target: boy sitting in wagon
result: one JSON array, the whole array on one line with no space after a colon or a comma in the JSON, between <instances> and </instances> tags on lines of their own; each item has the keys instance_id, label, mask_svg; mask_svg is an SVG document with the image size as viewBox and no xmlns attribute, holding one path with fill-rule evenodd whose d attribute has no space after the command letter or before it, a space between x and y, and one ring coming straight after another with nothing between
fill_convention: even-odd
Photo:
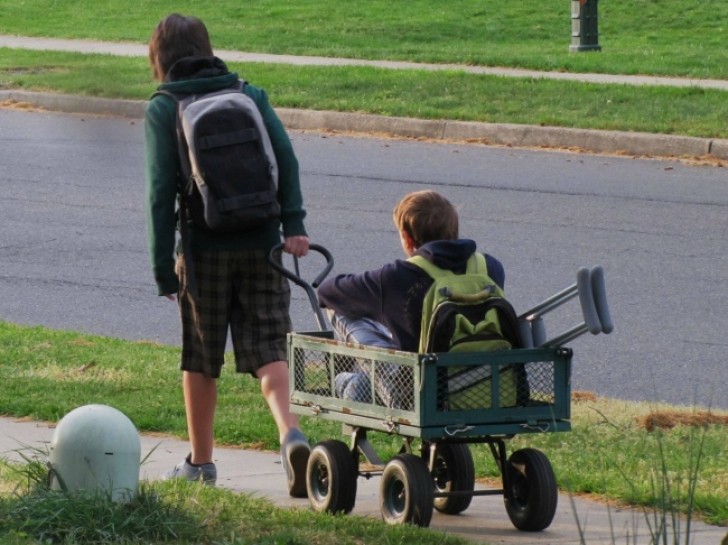
<instances>
[{"instance_id":1,"label":"boy sitting in wagon","mask_svg":"<svg viewBox=\"0 0 728 545\"><path fill-rule=\"evenodd\" d=\"M448 274L462 275L476 267L481 276L486 276L494 291L502 295L505 275L501 262L491 255L477 253L474 240L459 238L459 223L457 210L447 199L435 191L426 190L409 193L394 208L393 219L399 233L403 250L408 259L400 259L376 269L354 274L341 274L324 281L318 289L318 297L322 307L326 309L338 340L411 352L451 351L453 346L439 347L427 346L423 336L423 307L427 313L426 297L432 297L431 288L436 281L433 275ZM402 370L393 365L385 365L378 369L375 392L385 406L407 410L411 408L412 391L402 387ZM369 374L360 370L339 373L336 377L336 392L339 397L356 401L371 402ZM503 348L510 347L508 342L502 340Z\"/></svg>"}]
</instances>

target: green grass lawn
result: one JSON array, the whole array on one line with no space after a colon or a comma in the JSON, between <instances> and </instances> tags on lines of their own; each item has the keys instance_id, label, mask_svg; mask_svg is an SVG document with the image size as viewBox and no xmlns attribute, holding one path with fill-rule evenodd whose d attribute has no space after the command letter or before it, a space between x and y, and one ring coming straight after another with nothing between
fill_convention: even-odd
<instances>
[{"instance_id":1,"label":"green grass lawn","mask_svg":"<svg viewBox=\"0 0 728 545\"><path fill-rule=\"evenodd\" d=\"M257 1L244 4L231 0L207 3L157 1L131 5L121 0L103 0L90 6L81 0L31 0L24 2L0 0L0 33L146 43L157 20L174 10L197 15L207 22L215 47L248 51L520 67L532 69L721 78L728 76L728 50L725 46L728 30L728 2L687 0L601 0L599 4L602 52L570 53L570 2L459 0L445 4L432 0L376 0L360 3L302 2ZM639 87L496 77L453 72L397 71L359 67L303 67L232 63L231 67L250 82L268 89L275 106L411 117L646 132L712 138L728 138L726 92L693 88ZM138 99L148 98L154 87L145 58L131 59L108 56L0 49L0 87Z\"/></svg>"},{"instance_id":2,"label":"green grass lawn","mask_svg":"<svg viewBox=\"0 0 728 545\"><path fill-rule=\"evenodd\" d=\"M640 423L640 417L666 408L647 403L632 403L596 398L572 403L572 432L516 436L509 444L509 450L528 446L541 449L552 461L561 489L590 494L638 505L655 506L666 500L659 495L661 474L668 474L669 506L684 512L689 503L707 522L728 525L728 468L725 464L725 454L728 447L728 425L715 424L704 427L679 426L667 430L647 431ZM186 430L178 367L178 349L149 343L131 342L0 322L0 413L55 422L77 406L95 403L109 404L126 413L142 432L165 432L184 439ZM219 444L278 450L277 431L263 400L257 382L246 375L236 375L228 365L221 378L215 434ZM341 424L304 416L301 425L313 443L330 438L347 439L341 435ZM492 479L498 473L487 448L472 446L477 476ZM395 454L401 445L401 438L373 433L372 442L384 458ZM690 494L691 478L697 470L696 489ZM682 408L681 412L691 414L691 409Z\"/></svg>"},{"instance_id":3,"label":"green grass lawn","mask_svg":"<svg viewBox=\"0 0 728 545\"><path fill-rule=\"evenodd\" d=\"M280 107L365 113L426 119L441 119L617 130L728 139L728 103L725 92L695 88L637 87L621 85L592 84L466 74L462 72L399 71L364 67L297 66L230 63L231 68L251 83L267 89L275 106ZM154 89L146 59L53 52L45 52L5 49L9 54L0 56L0 87L141 100L148 98Z\"/></svg>"},{"instance_id":4,"label":"green grass lawn","mask_svg":"<svg viewBox=\"0 0 728 545\"><path fill-rule=\"evenodd\" d=\"M248 51L503 66L515 66L538 69L637 74L656 74L719 78L728 77L728 25L728 4L719 0L600 0L598 4L601 54L570 53L571 33L571 0L504 2L500 0L454 0L444 3L434 0L369 0L365 2L298 1L260 0L242 3L236 0L221 0L205 3L186 1L173 2L160 0L130 3L124 0L99 0L90 5L86 0L0 0L0 32L8 34L83 38L146 43L157 21L172 11L195 15L207 22L215 47Z\"/></svg>"}]
</instances>

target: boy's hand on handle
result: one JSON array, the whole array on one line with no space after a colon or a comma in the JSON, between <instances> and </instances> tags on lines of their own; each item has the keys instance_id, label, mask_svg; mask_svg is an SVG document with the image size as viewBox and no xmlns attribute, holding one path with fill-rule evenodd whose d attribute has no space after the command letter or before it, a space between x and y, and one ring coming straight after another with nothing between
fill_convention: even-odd
<instances>
[{"instance_id":1,"label":"boy's hand on handle","mask_svg":"<svg viewBox=\"0 0 728 545\"><path fill-rule=\"evenodd\" d=\"M302 257L308 254L309 246L309 238L306 236L294 236L290 237L286 237L284 243L284 251L296 257Z\"/></svg>"}]
</instances>

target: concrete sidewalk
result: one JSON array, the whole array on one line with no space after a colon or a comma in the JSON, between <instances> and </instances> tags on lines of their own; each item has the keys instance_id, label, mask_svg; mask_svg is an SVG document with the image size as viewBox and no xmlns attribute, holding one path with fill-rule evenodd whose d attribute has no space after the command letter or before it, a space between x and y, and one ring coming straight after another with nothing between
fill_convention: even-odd
<instances>
[{"instance_id":1,"label":"concrete sidewalk","mask_svg":"<svg viewBox=\"0 0 728 545\"><path fill-rule=\"evenodd\" d=\"M581 545L581 541L575 519L575 511L584 529L586 544L626 543L637 545L646 545L650 543L649 529L643 512L611 506L581 498L574 498L573 506L569 496L561 494L555 520L547 530L536 533L520 532L512 526L505 511L502 496L488 496L476 497L467 511L457 516L443 515L435 511L430 528L437 531L459 535L474 542L516 545ZM288 497L285 477L277 453L225 448L216 448L215 459L219 475L218 486L271 500L280 507L309 509L308 500ZM53 425L0 417L0 458L13 461L22 461L21 453L28 455L39 452L47 452L54 433ZM172 466L182 460L189 450L187 442L165 437L141 435L142 457L152 453L141 469L141 479L155 479ZM351 516L369 516L379 519L379 477L368 479L358 478L356 504ZM689 541L693 545L720 545L722 539L727 536L728 528L715 527L692 521ZM670 543L687 543L685 521L681 521L682 526L676 533L679 539L668 538Z\"/></svg>"},{"instance_id":2,"label":"concrete sidewalk","mask_svg":"<svg viewBox=\"0 0 728 545\"><path fill-rule=\"evenodd\" d=\"M632 75L554 72L501 67L496 67L450 64L439 64L399 61L355 59L314 56L302 56L254 53L220 49L215 52L221 58L227 61L293 65L302 66L366 66L386 69L438 71L459 71L473 74L520 78L549 79L590 83L648 86L693 87L728 91L728 80L722 80ZM141 57L146 57L148 53L148 45L125 42L105 42L89 40L47 38L0 35L0 47L40 50L48 50Z\"/></svg>"},{"instance_id":3,"label":"concrete sidewalk","mask_svg":"<svg viewBox=\"0 0 728 545\"><path fill-rule=\"evenodd\" d=\"M584 150L601 153L616 153L639 156L702 157L728 161L728 140L642 133L506 124L400 118L363 114L276 108L288 130L325 130L439 140L473 142L492 145ZM728 90L728 81L597 74L582 74L457 65L442 65L389 61L375 61L305 56L275 55L219 50L217 54L227 61L278 63L297 65L327 65L334 66L353 65L405 70L454 70L505 77L543 78L624 85L649 85L697 87ZM16 102L27 103L49 110L87 114L105 114L139 118L143 117L145 101L117 100L17 91L2 90L0 94L0 105ZM147 56L147 46L140 44L24 37L0 35L0 47L80 52L124 56Z\"/></svg>"}]
</instances>

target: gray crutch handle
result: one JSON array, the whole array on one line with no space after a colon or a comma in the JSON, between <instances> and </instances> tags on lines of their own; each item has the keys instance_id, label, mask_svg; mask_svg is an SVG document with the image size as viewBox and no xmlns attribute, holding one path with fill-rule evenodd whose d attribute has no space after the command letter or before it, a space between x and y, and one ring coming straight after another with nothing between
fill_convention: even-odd
<instances>
[{"instance_id":1,"label":"gray crutch handle","mask_svg":"<svg viewBox=\"0 0 728 545\"><path fill-rule=\"evenodd\" d=\"M612 333L614 327L610 313L607 300L604 269L600 266L592 268L591 275L591 279L594 302L601 326L601 331L606 334Z\"/></svg>"},{"instance_id":2,"label":"gray crutch handle","mask_svg":"<svg viewBox=\"0 0 728 545\"><path fill-rule=\"evenodd\" d=\"M577 282L519 316L519 324L525 347L553 347L562 346L587 332L596 335L600 333L610 333L614 328L608 307L604 277L604 270L600 265L589 270L584 266L577 271ZM578 296L584 321L570 329L555 337L547 340L543 316Z\"/></svg>"}]
</instances>

